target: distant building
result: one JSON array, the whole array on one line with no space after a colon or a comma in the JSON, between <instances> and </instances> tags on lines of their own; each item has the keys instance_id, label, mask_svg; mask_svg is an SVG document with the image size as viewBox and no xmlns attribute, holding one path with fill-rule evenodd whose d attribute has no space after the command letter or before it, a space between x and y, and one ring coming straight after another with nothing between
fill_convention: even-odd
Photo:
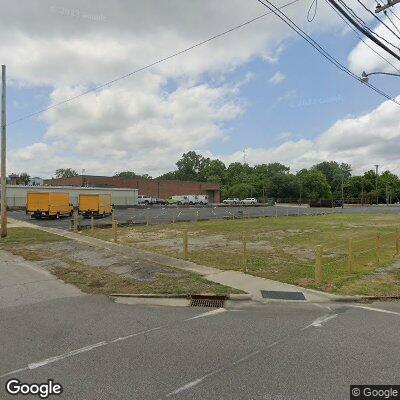
<instances>
[{"instance_id":1,"label":"distant building","mask_svg":"<svg viewBox=\"0 0 400 400\"><path fill-rule=\"evenodd\" d=\"M28 186L43 186L44 180L42 178L38 177L31 177L29 181Z\"/></svg>"},{"instance_id":2,"label":"distant building","mask_svg":"<svg viewBox=\"0 0 400 400\"><path fill-rule=\"evenodd\" d=\"M138 189L140 195L166 199L174 195L198 195L203 194L208 196L210 203L220 203L220 187L219 183L207 182L180 181L176 180L149 180L133 178L110 177L104 176L81 175L76 177L64 178L54 178L44 180L44 185L57 186L101 187L106 188L123 188Z\"/></svg>"}]
</instances>

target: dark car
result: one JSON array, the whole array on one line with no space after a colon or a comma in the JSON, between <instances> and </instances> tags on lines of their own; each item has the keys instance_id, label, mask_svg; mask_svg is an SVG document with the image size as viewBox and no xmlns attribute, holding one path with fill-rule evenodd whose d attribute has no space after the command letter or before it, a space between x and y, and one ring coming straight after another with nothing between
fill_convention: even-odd
<instances>
[{"instance_id":1,"label":"dark car","mask_svg":"<svg viewBox=\"0 0 400 400\"><path fill-rule=\"evenodd\" d=\"M156 202L155 204L165 205L166 204L166 200L161 198L156 198Z\"/></svg>"}]
</instances>

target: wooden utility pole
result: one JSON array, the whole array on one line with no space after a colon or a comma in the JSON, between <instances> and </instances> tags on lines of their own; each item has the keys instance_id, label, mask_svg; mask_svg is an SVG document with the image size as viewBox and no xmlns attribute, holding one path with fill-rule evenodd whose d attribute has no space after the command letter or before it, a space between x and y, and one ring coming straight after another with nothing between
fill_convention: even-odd
<instances>
[{"instance_id":1,"label":"wooden utility pole","mask_svg":"<svg viewBox=\"0 0 400 400\"><path fill-rule=\"evenodd\" d=\"M2 64L2 85L1 108L1 172L0 170L1 178L1 237L7 237L7 208L6 185L6 66Z\"/></svg>"}]
</instances>

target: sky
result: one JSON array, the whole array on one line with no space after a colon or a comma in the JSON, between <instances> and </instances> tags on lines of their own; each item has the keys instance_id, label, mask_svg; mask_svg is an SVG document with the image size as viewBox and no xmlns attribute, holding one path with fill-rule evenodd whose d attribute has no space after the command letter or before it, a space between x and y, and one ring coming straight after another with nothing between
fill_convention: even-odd
<instances>
[{"instance_id":1,"label":"sky","mask_svg":"<svg viewBox=\"0 0 400 400\"><path fill-rule=\"evenodd\" d=\"M128 73L267 12L266 8L255 0L146 0L82 1L38 0L0 1L3 10L0 16L0 63L7 65L8 172L19 173L25 171L32 176L51 177L57 168L69 168L95 175L110 175L126 170L157 176L175 168L175 163L184 152L194 150L206 156L220 159L226 163L245 161L251 165L280 161L294 172L325 160L351 163L355 174L371 169L376 163L384 170L400 173L398 158L400 151L400 106L386 99L332 65L274 15L267 15L222 37L103 88L34 116L15 121ZM367 44L387 59L380 58L332 10L325 1L318 1L314 20L308 22L308 9L316 4L311 1L299 0L283 11L358 77L363 72L398 72L399 62L367 39ZM347 0L348 4L378 33L398 46L400 41L355 0ZM376 75L370 77L371 83L400 101L400 77ZM289 1L275 0L274 4L280 7ZM374 10L374 1L367 1L365 5Z\"/></svg>"}]
</instances>

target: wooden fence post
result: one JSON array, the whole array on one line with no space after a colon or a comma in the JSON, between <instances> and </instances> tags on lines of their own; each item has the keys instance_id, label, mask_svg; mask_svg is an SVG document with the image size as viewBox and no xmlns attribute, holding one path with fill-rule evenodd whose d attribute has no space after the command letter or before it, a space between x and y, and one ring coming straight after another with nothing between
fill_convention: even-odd
<instances>
[{"instance_id":1,"label":"wooden fence post","mask_svg":"<svg viewBox=\"0 0 400 400\"><path fill-rule=\"evenodd\" d=\"M146 225L148 226L150 222L149 209L147 209L146 212Z\"/></svg>"},{"instance_id":2,"label":"wooden fence post","mask_svg":"<svg viewBox=\"0 0 400 400\"><path fill-rule=\"evenodd\" d=\"M322 253L323 249L321 245L317 245L316 247L315 254L315 283L318 285L322 284Z\"/></svg>"},{"instance_id":3,"label":"wooden fence post","mask_svg":"<svg viewBox=\"0 0 400 400\"><path fill-rule=\"evenodd\" d=\"M91 230L93 233L94 229L94 217L92 214L91 219Z\"/></svg>"},{"instance_id":4,"label":"wooden fence post","mask_svg":"<svg viewBox=\"0 0 400 400\"><path fill-rule=\"evenodd\" d=\"M396 230L396 256L400 255L399 254L400 248L400 231L398 227Z\"/></svg>"},{"instance_id":5,"label":"wooden fence post","mask_svg":"<svg viewBox=\"0 0 400 400\"><path fill-rule=\"evenodd\" d=\"M381 257L381 236L379 232L377 232L376 237L376 259L377 265L379 265Z\"/></svg>"},{"instance_id":6,"label":"wooden fence post","mask_svg":"<svg viewBox=\"0 0 400 400\"><path fill-rule=\"evenodd\" d=\"M246 238L243 234L242 238L243 250L242 258L243 268L243 272L248 272L247 257L247 245Z\"/></svg>"},{"instance_id":7,"label":"wooden fence post","mask_svg":"<svg viewBox=\"0 0 400 400\"><path fill-rule=\"evenodd\" d=\"M351 273L353 272L353 247L352 238L349 238L348 241L348 253L347 258L348 272Z\"/></svg>"},{"instance_id":8,"label":"wooden fence post","mask_svg":"<svg viewBox=\"0 0 400 400\"><path fill-rule=\"evenodd\" d=\"M117 227L118 223L116 219L115 218L112 222L112 226L114 239L114 242L118 242L117 231Z\"/></svg>"},{"instance_id":9,"label":"wooden fence post","mask_svg":"<svg viewBox=\"0 0 400 400\"><path fill-rule=\"evenodd\" d=\"M183 255L185 260L189 259L188 258L188 231L189 230L185 229L183 231Z\"/></svg>"},{"instance_id":10,"label":"wooden fence post","mask_svg":"<svg viewBox=\"0 0 400 400\"><path fill-rule=\"evenodd\" d=\"M78 232L78 215L75 214L74 217L74 232Z\"/></svg>"}]
</instances>

